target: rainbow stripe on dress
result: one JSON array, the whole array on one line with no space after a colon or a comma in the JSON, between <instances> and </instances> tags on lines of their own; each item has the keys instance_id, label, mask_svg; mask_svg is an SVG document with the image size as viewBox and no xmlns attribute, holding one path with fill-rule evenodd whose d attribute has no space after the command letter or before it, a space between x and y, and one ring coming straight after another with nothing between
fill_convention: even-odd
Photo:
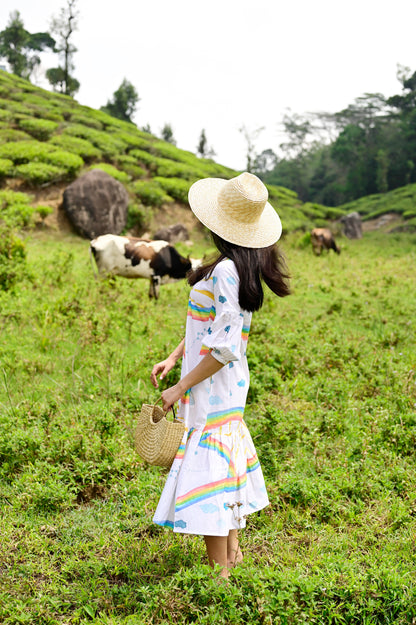
<instances>
[{"instance_id":1,"label":"rainbow stripe on dress","mask_svg":"<svg viewBox=\"0 0 416 625\"><path fill-rule=\"evenodd\" d=\"M183 404L189 404L190 402L190 393L191 389L188 389L181 398L180 401Z\"/></svg>"},{"instance_id":2,"label":"rainbow stripe on dress","mask_svg":"<svg viewBox=\"0 0 416 625\"><path fill-rule=\"evenodd\" d=\"M230 463L231 451L228 447L208 433L202 435L198 446L217 452L229 465Z\"/></svg>"},{"instance_id":3,"label":"rainbow stripe on dress","mask_svg":"<svg viewBox=\"0 0 416 625\"><path fill-rule=\"evenodd\" d=\"M202 344L201 351L200 349L199 355L204 356L210 353L211 352L211 348L207 347L206 345Z\"/></svg>"},{"instance_id":4,"label":"rainbow stripe on dress","mask_svg":"<svg viewBox=\"0 0 416 625\"><path fill-rule=\"evenodd\" d=\"M230 409L211 413L207 414L207 420L203 432L206 432L215 429L232 421L242 421L243 417L244 407L238 407Z\"/></svg>"},{"instance_id":5,"label":"rainbow stripe on dress","mask_svg":"<svg viewBox=\"0 0 416 625\"><path fill-rule=\"evenodd\" d=\"M206 322L210 320L214 320L216 312L215 306L207 307L202 307L197 305L191 300L189 300L187 314L189 316L194 320L200 321L202 322Z\"/></svg>"},{"instance_id":6,"label":"rainbow stripe on dress","mask_svg":"<svg viewBox=\"0 0 416 625\"><path fill-rule=\"evenodd\" d=\"M177 498L175 508L175 512L179 512L185 508L198 503L216 494L225 492L228 493L240 490L246 486L247 482L247 476L245 472L242 476L231 476L221 480L215 481L210 483L193 489L187 493Z\"/></svg>"},{"instance_id":7,"label":"rainbow stripe on dress","mask_svg":"<svg viewBox=\"0 0 416 625\"><path fill-rule=\"evenodd\" d=\"M215 301L214 295L211 291L199 289L195 289L193 290L197 293L199 293L208 297L214 301Z\"/></svg>"},{"instance_id":8,"label":"rainbow stripe on dress","mask_svg":"<svg viewBox=\"0 0 416 625\"><path fill-rule=\"evenodd\" d=\"M257 456L256 454L252 457L247 459L247 472L251 472L259 468L260 466L260 464Z\"/></svg>"},{"instance_id":9,"label":"rainbow stripe on dress","mask_svg":"<svg viewBox=\"0 0 416 625\"><path fill-rule=\"evenodd\" d=\"M243 326L241 336L243 341L247 341L248 339L250 328L250 326Z\"/></svg>"}]
</instances>

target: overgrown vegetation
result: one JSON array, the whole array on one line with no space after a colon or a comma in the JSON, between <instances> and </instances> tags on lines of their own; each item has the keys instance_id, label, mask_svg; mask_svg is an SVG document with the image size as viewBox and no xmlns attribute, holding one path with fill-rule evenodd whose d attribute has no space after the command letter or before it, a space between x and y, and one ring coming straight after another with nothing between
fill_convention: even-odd
<instances>
[{"instance_id":1,"label":"overgrown vegetation","mask_svg":"<svg viewBox=\"0 0 416 625\"><path fill-rule=\"evenodd\" d=\"M111 174L125 185L132 199L138 198L144 206L158 207L165 203L176 201L186 204L189 187L197 179L210 176L214 177L231 178L239 173L206 158L200 158L188 151L182 150L173 145L137 128L133 124L78 104L75 100L61 94L47 92L15 76L0 71L0 119L4 125L0 129L0 178L22 178L33 188L66 180L70 181L93 166L97 166ZM269 186L271 201L281 213L287 231L300 227L308 229L312 225L323 225L333 216L333 209L316 204L310 204L305 211L297 195L282 188Z\"/></svg>"},{"instance_id":2,"label":"overgrown vegetation","mask_svg":"<svg viewBox=\"0 0 416 625\"><path fill-rule=\"evenodd\" d=\"M141 404L159 397L149 382L150 367L175 346L183 335L188 290L184 282L162 286L160 302L148 302L146 281L115 280L95 282L88 259L88 243L76 237L56 238L37 232L27 243L27 272L11 291L0 291L0 536L0 622L5 623L108 625L184 623L323 625L413 623L416 617L415 510L416 373L415 368L416 298L414 286L415 235L370 235L359 241L340 240L342 254L315 257L297 233L283 242L292 276L293 295L280 301L267 293L264 308L254 315L248 346L251 381L246 417L261 460L272 505L249 520L241 542L246 560L233 574L229 587L218 585L206 563L202 538L175 535L150 522L166 476L163 470L144 465L133 450L134 419ZM208 251L206 243L188 250L195 258ZM178 368L169 374L168 384L177 380Z\"/></svg>"},{"instance_id":3,"label":"overgrown vegetation","mask_svg":"<svg viewBox=\"0 0 416 625\"><path fill-rule=\"evenodd\" d=\"M291 188L297 192L301 200L339 206L366 196L393 190L416 182L415 115L416 91L416 72L411 73L408 68L398 67L399 94L387 98L379 93L367 93L359 97L345 109L335 113L325 112L309 113L304 115L286 114L282 121L286 140L280 145L283 155L280 159L270 148L257 156L254 165L255 170L266 182Z\"/></svg>"}]
</instances>

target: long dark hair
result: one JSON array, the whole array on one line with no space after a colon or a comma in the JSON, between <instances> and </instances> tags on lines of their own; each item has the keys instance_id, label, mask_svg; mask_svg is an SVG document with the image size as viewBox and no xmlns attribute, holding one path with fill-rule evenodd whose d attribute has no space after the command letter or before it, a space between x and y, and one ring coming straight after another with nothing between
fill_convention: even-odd
<instances>
[{"instance_id":1,"label":"long dark hair","mask_svg":"<svg viewBox=\"0 0 416 625\"><path fill-rule=\"evenodd\" d=\"M289 295L290 291L288 282L289 278L283 257L278 248L275 244L265 248L249 248L236 245L225 240L211 232L212 238L220 254L216 259L188 273L188 282L192 286L202 279L209 277L218 263L227 258L234 262L239 276L239 304L242 309L251 312L259 310L263 303L264 296L262 279L277 296L282 297Z\"/></svg>"}]
</instances>

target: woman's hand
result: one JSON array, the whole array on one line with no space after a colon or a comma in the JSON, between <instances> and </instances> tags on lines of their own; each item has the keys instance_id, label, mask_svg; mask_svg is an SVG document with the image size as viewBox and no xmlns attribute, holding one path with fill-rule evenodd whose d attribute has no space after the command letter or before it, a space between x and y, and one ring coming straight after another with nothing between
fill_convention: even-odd
<instances>
[{"instance_id":1,"label":"woman's hand","mask_svg":"<svg viewBox=\"0 0 416 625\"><path fill-rule=\"evenodd\" d=\"M162 398L162 406L164 411L166 412L181 398L184 393L182 387L179 383L162 392L161 396Z\"/></svg>"},{"instance_id":2,"label":"woman's hand","mask_svg":"<svg viewBox=\"0 0 416 625\"><path fill-rule=\"evenodd\" d=\"M155 388L159 388L158 379L157 381L157 376L160 372L159 380L163 380L164 378L175 365L177 360L171 355L163 361L162 361L154 365L150 377L151 382Z\"/></svg>"}]
</instances>

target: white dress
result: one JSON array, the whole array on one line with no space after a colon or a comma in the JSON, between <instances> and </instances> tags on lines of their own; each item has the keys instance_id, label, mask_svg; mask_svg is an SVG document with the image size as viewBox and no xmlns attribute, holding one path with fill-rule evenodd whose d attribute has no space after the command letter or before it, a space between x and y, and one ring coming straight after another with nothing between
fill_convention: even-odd
<instances>
[{"instance_id":1,"label":"white dress","mask_svg":"<svg viewBox=\"0 0 416 625\"><path fill-rule=\"evenodd\" d=\"M208 353L225 365L220 371L188 390L179 403L178 418L183 419L186 427L183 439L171 468L153 519L155 523L183 533L219 536L227 536L230 530L245 527L246 515L264 508L269 502L262 473L253 442L243 418L249 382L249 374L246 356L246 349L252 314L241 309L238 302L239 277L233 261L226 259L217 264L210 278L202 280L192 287L189 300L182 366L182 377L195 367Z\"/></svg>"}]
</instances>

